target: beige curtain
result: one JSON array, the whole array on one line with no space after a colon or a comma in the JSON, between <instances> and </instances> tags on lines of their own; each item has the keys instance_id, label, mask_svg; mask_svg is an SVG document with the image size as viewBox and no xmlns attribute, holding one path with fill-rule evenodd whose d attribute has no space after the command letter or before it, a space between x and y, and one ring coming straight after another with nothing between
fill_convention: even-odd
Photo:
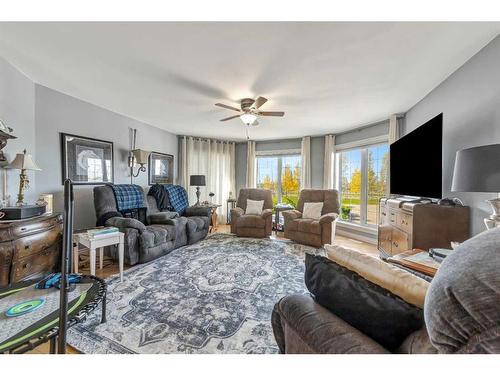
<instances>
[{"instance_id":1,"label":"beige curtain","mask_svg":"<svg viewBox=\"0 0 500 375\"><path fill-rule=\"evenodd\" d=\"M246 187L249 188L255 188L256 186L256 162L255 145L255 141L248 141L247 144L247 166L246 183Z\"/></svg>"},{"instance_id":2,"label":"beige curtain","mask_svg":"<svg viewBox=\"0 0 500 375\"><path fill-rule=\"evenodd\" d=\"M389 121L389 144L391 144L397 140L398 140L400 136L399 127L400 122L399 122L396 114L390 116Z\"/></svg>"},{"instance_id":3,"label":"beige curtain","mask_svg":"<svg viewBox=\"0 0 500 375\"><path fill-rule=\"evenodd\" d=\"M189 176L194 175L206 175L206 187L200 187L201 194L200 201L210 200L209 193L215 194L211 202L221 205L217 212L220 223L225 223L227 215L227 208L226 201L229 196L229 191L234 193L235 185L235 143L222 141L189 137L183 137L181 144L181 171L182 181L180 184L186 188L190 204L194 204L196 201L195 187L189 186Z\"/></svg>"},{"instance_id":4,"label":"beige curtain","mask_svg":"<svg viewBox=\"0 0 500 375\"><path fill-rule=\"evenodd\" d=\"M336 165L335 156L336 151L335 148L335 135L326 135L325 138L324 168L323 189L331 189L336 188L336 173L335 169Z\"/></svg>"},{"instance_id":5,"label":"beige curtain","mask_svg":"<svg viewBox=\"0 0 500 375\"><path fill-rule=\"evenodd\" d=\"M394 114L390 116L389 121L389 128L388 141L389 145L393 143L400 138L400 125L403 120L402 118L397 119L399 117L395 114ZM387 183L386 192L389 197L390 194L390 181L391 177L390 175L390 171L391 170L387 171Z\"/></svg>"},{"instance_id":6,"label":"beige curtain","mask_svg":"<svg viewBox=\"0 0 500 375\"><path fill-rule=\"evenodd\" d=\"M187 138L188 137L184 136L181 139L181 148L179 154L179 158L180 162L179 164L178 179L177 184L183 186L187 191L189 187L189 179L187 165Z\"/></svg>"},{"instance_id":7,"label":"beige curtain","mask_svg":"<svg viewBox=\"0 0 500 375\"><path fill-rule=\"evenodd\" d=\"M302 138L301 147L301 165L300 188L302 189L307 188L311 188L311 159L310 142L311 138L308 136Z\"/></svg>"}]
</instances>

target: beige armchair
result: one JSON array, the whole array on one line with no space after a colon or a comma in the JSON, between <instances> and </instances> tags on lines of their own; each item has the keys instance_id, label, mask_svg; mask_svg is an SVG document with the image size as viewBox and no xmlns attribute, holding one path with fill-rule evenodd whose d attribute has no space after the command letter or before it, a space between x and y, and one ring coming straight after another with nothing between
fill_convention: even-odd
<instances>
[{"instance_id":1,"label":"beige armchair","mask_svg":"<svg viewBox=\"0 0 500 375\"><path fill-rule=\"evenodd\" d=\"M296 209L288 211L284 211L283 214L285 221L285 226L284 237L309 246L321 247L325 244L330 244L333 242L335 233L335 221L339 214L339 203L338 192L334 190L305 189L301 191ZM305 202L323 202L322 215L318 220L301 218Z\"/></svg>"},{"instance_id":2,"label":"beige armchair","mask_svg":"<svg viewBox=\"0 0 500 375\"><path fill-rule=\"evenodd\" d=\"M256 237L261 238L270 236L272 232L272 210L273 206L272 197L272 191L265 189L253 189L245 188L240 190L236 208L231 209L231 232L242 237ZM249 215L245 214L247 199L261 201L259 200L264 200L263 211L261 215Z\"/></svg>"}]
</instances>

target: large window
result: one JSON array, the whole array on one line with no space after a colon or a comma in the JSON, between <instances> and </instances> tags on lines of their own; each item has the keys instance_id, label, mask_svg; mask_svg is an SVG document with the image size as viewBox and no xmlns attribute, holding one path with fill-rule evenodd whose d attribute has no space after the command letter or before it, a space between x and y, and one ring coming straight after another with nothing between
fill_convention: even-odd
<instances>
[{"instance_id":1,"label":"large window","mask_svg":"<svg viewBox=\"0 0 500 375\"><path fill-rule=\"evenodd\" d=\"M273 203L287 203L296 206L300 189L301 159L300 154L288 154L286 155L269 155L257 156L256 160L257 176L257 188L263 188L273 190Z\"/></svg>"},{"instance_id":2,"label":"large window","mask_svg":"<svg viewBox=\"0 0 500 375\"><path fill-rule=\"evenodd\" d=\"M341 199L341 220L352 222L364 225L378 225L378 207L379 199L387 195L387 182L389 155L389 147L387 143L379 144L346 150L337 153L339 164L339 187Z\"/></svg>"}]
</instances>

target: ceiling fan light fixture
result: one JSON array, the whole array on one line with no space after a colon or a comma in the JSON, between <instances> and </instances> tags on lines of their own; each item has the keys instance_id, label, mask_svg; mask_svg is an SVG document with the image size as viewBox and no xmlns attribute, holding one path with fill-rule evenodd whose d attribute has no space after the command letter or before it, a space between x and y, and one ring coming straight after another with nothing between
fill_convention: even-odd
<instances>
[{"instance_id":1,"label":"ceiling fan light fixture","mask_svg":"<svg viewBox=\"0 0 500 375\"><path fill-rule=\"evenodd\" d=\"M249 113L245 113L241 115L240 114L240 118L245 125L250 125L254 123L257 117L256 115Z\"/></svg>"}]
</instances>

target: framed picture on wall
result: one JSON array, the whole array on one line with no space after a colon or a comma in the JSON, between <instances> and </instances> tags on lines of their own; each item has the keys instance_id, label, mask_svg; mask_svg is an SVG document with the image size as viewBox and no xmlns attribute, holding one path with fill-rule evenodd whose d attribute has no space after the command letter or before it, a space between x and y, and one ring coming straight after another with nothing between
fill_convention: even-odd
<instances>
[{"instance_id":1,"label":"framed picture on wall","mask_svg":"<svg viewBox=\"0 0 500 375\"><path fill-rule=\"evenodd\" d=\"M113 144L112 142L74 135L73 134L61 133L62 169L62 180L69 179L75 184L88 185L93 185L109 183L113 183L114 179L113 150Z\"/></svg>"},{"instance_id":2,"label":"framed picture on wall","mask_svg":"<svg viewBox=\"0 0 500 375\"><path fill-rule=\"evenodd\" d=\"M173 155L156 152L151 152L149 159L149 185L157 184L172 184L174 179L174 159Z\"/></svg>"}]
</instances>

